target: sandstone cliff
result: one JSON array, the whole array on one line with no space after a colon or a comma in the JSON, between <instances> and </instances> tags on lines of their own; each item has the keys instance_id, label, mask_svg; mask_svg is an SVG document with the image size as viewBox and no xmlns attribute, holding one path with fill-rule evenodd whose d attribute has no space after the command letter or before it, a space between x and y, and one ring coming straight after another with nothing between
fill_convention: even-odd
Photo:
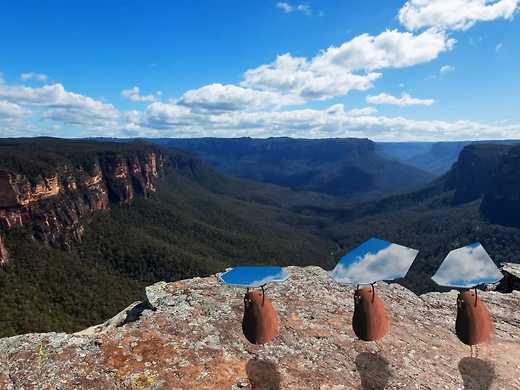
<instances>
[{"instance_id":1,"label":"sandstone cliff","mask_svg":"<svg viewBox=\"0 0 520 390\"><path fill-rule=\"evenodd\" d=\"M447 176L447 188L455 190L453 202L458 204L472 201L479 198L491 188L497 169L502 159L512 147L508 145L484 144L473 144L467 146L461 151L458 159L446 176Z\"/></svg>"},{"instance_id":2,"label":"sandstone cliff","mask_svg":"<svg viewBox=\"0 0 520 390\"><path fill-rule=\"evenodd\" d=\"M500 162L497 168L493 184L486 193L483 200L481 209L486 216L494 223L519 227L520 225L520 147L514 147Z\"/></svg>"},{"instance_id":3,"label":"sandstone cliff","mask_svg":"<svg viewBox=\"0 0 520 390\"><path fill-rule=\"evenodd\" d=\"M248 343L241 333L241 320L244 291L220 285L216 277L198 278L171 283L157 283L147 288L145 303L136 303L106 323L75 334L52 333L23 335L0 340L0 389L235 389L244 388L289 389L520 389L520 293L502 294L495 292L481 292L480 297L488 306L495 322L495 336L491 344L480 347L478 358L470 357L469 347L460 343L454 334L456 292L426 294L418 297L398 284L379 283L376 290L386 303L392 322L390 333L378 343L364 343L356 339L351 328L351 319L353 310L352 287L335 284L319 267L289 267L290 279L286 284L269 286L267 292L279 312L281 323L280 333L271 344L255 346Z\"/></svg>"},{"instance_id":4,"label":"sandstone cliff","mask_svg":"<svg viewBox=\"0 0 520 390\"><path fill-rule=\"evenodd\" d=\"M7 250L3 241L2 237L0 235L0 267L2 267L6 265L9 259Z\"/></svg>"},{"instance_id":5,"label":"sandstone cliff","mask_svg":"<svg viewBox=\"0 0 520 390\"><path fill-rule=\"evenodd\" d=\"M88 152L81 161L76 155L73 161L61 155L45 166L45 170L30 170L23 160L19 170L10 166L4 167L0 164L0 230L7 231L22 226L31 229L34 237L56 245L68 246L73 241L80 241L83 231L82 220L98 211L109 209L111 203L122 204L130 202L136 194L146 196L156 191L158 177L165 164L165 156L155 148L141 146L124 152L112 151ZM7 258L7 250L0 241L0 263ZM44 157L38 156L38 163L46 162L50 159L46 154Z\"/></svg>"}]
</instances>

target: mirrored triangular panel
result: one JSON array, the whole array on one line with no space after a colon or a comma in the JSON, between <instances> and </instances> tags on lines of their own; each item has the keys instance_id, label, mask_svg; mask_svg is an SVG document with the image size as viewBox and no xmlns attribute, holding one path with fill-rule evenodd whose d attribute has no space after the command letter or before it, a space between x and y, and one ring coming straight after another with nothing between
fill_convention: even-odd
<instances>
[{"instance_id":1,"label":"mirrored triangular panel","mask_svg":"<svg viewBox=\"0 0 520 390\"><path fill-rule=\"evenodd\" d=\"M227 271L218 275L219 279L225 284L232 286L250 288L259 287L272 282L282 282L288 279L289 275L282 267L276 266L238 266L227 270Z\"/></svg>"},{"instance_id":2,"label":"mirrored triangular panel","mask_svg":"<svg viewBox=\"0 0 520 390\"><path fill-rule=\"evenodd\" d=\"M494 283L502 279L503 275L498 269L488 254L480 243L475 243L450 251L435 274L432 278L437 284L441 286L463 288L471 288L483 284Z\"/></svg>"},{"instance_id":3,"label":"mirrored triangular panel","mask_svg":"<svg viewBox=\"0 0 520 390\"><path fill-rule=\"evenodd\" d=\"M419 251L383 240L372 238L346 254L340 260L334 269L329 273L331 277L339 283L358 284L369 284L384 280L391 280L404 277L408 271Z\"/></svg>"}]
</instances>

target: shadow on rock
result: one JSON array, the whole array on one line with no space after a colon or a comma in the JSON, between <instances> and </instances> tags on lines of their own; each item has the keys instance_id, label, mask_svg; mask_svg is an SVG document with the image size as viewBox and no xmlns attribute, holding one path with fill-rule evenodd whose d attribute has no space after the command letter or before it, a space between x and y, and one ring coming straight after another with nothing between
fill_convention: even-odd
<instances>
[{"instance_id":1,"label":"shadow on rock","mask_svg":"<svg viewBox=\"0 0 520 390\"><path fill-rule=\"evenodd\" d=\"M388 382L391 376L391 373L389 369L389 364L387 360L378 354L363 352L356 357L355 363L361 379L361 388L365 390L375 390L384 389Z\"/></svg>"},{"instance_id":2,"label":"shadow on rock","mask_svg":"<svg viewBox=\"0 0 520 390\"><path fill-rule=\"evenodd\" d=\"M461 359L458 366L464 383L464 389L469 390L485 390L490 389L491 386L495 377L494 363L471 357L466 357Z\"/></svg>"},{"instance_id":3,"label":"shadow on rock","mask_svg":"<svg viewBox=\"0 0 520 390\"><path fill-rule=\"evenodd\" d=\"M280 388L281 378L276 365L270 361L254 359L248 361L246 368L246 372L253 389L272 390L279 390Z\"/></svg>"}]
</instances>

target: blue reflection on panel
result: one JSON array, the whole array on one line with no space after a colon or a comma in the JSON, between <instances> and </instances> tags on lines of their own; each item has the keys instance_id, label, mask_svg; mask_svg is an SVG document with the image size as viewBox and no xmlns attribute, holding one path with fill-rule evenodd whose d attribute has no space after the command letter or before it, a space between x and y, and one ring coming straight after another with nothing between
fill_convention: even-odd
<instances>
[{"instance_id":1,"label":"blue reflection on panel","mask_svg":"<svg viewBox=\"0 0 520 390\"><path fill-rule=\"evenodd\" d=\"M419 251L383 240L372 238L348 253L342 257L334 269L329 273L331 277L339 283L362 284L369 284L383 280L391 280L404 277L408 271Z\"/></svg>"},{"instance_id":2,"label":"blue reflection on panel","mask_svg":"<svg viewBox=\"0 0 520 390\"><path fill-rule=\"evenodd\" d=\"M239 266L229 269L225 272L218 275L220 280L225 284L233 286L244 287L259 287L271 282L282 282L288 279L289 276L287 272L278 266Z\"/></svg>"},{"instance_id":3,"label":"blue reflection on panel","mask_svg":"<svg viewBox=\"0 0 520 390\"><path fill-rule=\"evenodd\" d=\"M498 269L488 254L480 243L476 243L450 251L435 274L432 278L438 285L450 287L469 288L482 284L495 283L504 277Z\"/></svg>"}]
</instances>

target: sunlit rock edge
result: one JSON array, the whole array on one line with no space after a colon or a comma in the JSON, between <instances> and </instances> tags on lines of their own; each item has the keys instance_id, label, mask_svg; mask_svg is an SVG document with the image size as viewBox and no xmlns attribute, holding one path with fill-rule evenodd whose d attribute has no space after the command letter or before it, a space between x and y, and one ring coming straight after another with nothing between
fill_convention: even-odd
<instances>
[{"instance_id":1,"label":"sunlit rock edge","mask_svg":"<svg viewBox=\"0 0 520 390\"><path fill-rule=\"evenodd\" d=\"M291 279L281 285L268 285L267 292L280 316L280 332L273 342L262 346L250 345L242 334L241 324L244 289L222 286L215 276L185 280L172 283L160 282L148 287L143 302L137 302L106 322L74 334L57 333L29 334L0 339L0 389L110 389L133 388L169 389L182 388L239 388L352 389L364 387L457 389L472 386L489 386L493 389L520 389L520 293L479 292L479 296L488 307L495 323L494 337L491 342L478 348L478 358L470 358L470 348L459 341L454 334L457 292L433 293L418 296L398 284L377 283L376 290L386 305L392 322L389 334L377 343L366 343L356 339L351 326L353 310L353 286L336 284L320 267L287 267Z\"/></svg>"}]
</instances>

